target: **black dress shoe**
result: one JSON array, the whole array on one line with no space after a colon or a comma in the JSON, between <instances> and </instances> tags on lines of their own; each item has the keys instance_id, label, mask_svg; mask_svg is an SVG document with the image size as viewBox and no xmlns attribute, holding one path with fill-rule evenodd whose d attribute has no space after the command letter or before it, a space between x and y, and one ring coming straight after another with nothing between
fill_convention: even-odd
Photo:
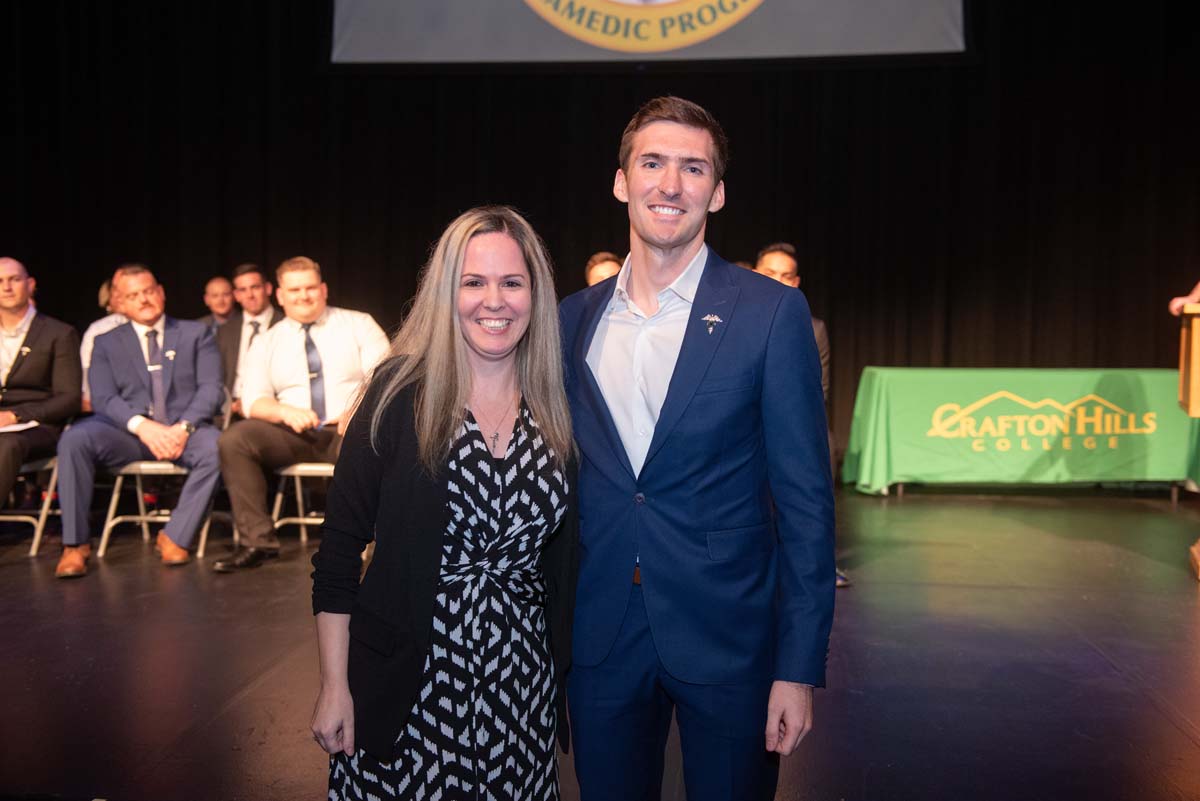
<instances>
[{"instance_id":1,"label":"black dress shoe","mask_svg":"<svg viewBox=\"0 0 1200 801\"><path fill-rule=\"evenodd\" d=\"M277 549L262 549L245 547L239 549L228 557L216 561L213 565L213 571L227 573L259 567L265 562L280 557Z\"/></svg>"}]
</instances>

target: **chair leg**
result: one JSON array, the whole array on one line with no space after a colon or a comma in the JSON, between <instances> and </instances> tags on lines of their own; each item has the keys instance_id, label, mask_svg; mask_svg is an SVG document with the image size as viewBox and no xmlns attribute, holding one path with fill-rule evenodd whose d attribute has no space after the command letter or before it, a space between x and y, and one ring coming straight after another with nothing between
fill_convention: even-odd
<instances>
[{"instance_id":1,"label":"chair leg","mask_svg":"<svg viewBox=\"0 0 1200 801\"><path fill-rule=\"evenodd\" d=\"M307 526L303 521L306 516L303 497L303 484L300 476L294 476L294 485L296 497L298 516L301 520L300 529L300 541L302 545L307 545Z\"/></svg>"},{"instance_id":2,"label":"chair leg","mask_svg":"<svg viewBox=\"0 0 1200 801\"><path fill-rule=\"evenodd\" d=\"M213 502L210 500L207 513L200 533L199 542L196 554L197 559L203 559L204 557L208 535L212 519Z\"/></svg>"},{"instance_id":3,"label":"chair leg","mask_svg":"<svg viewBox=\"0 0 1200 801\"><path fill-rule=\"evenodd\" d=\"M145 503L145 496L141 474L137 474L135 477L139 510L141 518L141 526L144 542L150 542L150 533Z\"/></svg>"},{"instance_id":4,"label":"chair leg","mask_svg":"<svg viewBox=\"0 0 1200 801\"><path fill-rule=\"evenodd\" d=\"M274 500L271 518L273 523L277 524L280 518L283 499L284 490L286 486L286 478L281 477L278 484Z\"/></svg>"},{"instance_id":5,"label":"chair leg","mask_svg":"<svg viewBox=\"0 0 1200 801\"><path fill-rule=\"evenodd\" d=\"M30 557L37 556L57 485L58 471L57 461L51 472L49 484L44 495L38 521L35 527L35 536L29 552Z\"/></svg>"},{"instance_id":6,"label":"chair leg","mask_svg":"<svg viewBox=\"0 0 1200 801\"><path fill-rule=\"evenodd\" d=\"M98 558L103 558L106 553L110 535L114 525L113 520L115 516L119 498L119 494L123 484L124 476L118 475L116 477L107 513L101 539L100 545L97 554Z\"/></svg>"}]
</instances>

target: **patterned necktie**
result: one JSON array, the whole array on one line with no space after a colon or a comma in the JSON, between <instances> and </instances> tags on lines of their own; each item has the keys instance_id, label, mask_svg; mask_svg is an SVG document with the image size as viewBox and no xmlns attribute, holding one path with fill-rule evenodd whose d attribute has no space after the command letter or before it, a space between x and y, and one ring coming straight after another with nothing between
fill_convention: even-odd
<instances>
[{"instance_id":1,"label":"patterned necktie","mask_svg":"<svg viewBox=\"0 0 1200 801\"><path fill-rule=\"evenodd\" d=\"M301 324L305 334L305 346L308 374L310 383L311 407L323 424L326 420L325 393L320 355L312 338L310 330L313 323Z\"/></svg>"},{"instance_id":2,"label":"patterned necktie","mask_svg":"<svg viewBox=\"0 0 1200 801\"><path fill-rule=\"evenodd\" d=\"M251 334L247 343L247 349L252 344L260 332L261 322L256 320L253 320L249 323L252 328Z\"/></svg>"},{"instance_id":3,"label":"patterned necktie","mask_svg":"<svg viewBox=\"0 0 1200 801\"><path fill-rule=\"evenodd\" d=\"M146 332L147 342L147 368L151 378L153 407L152 416L156 421L165 425L167 421L167 414L163 375L162 352L157 341L157 330L151 329Z\"/></svg>"}]
</instances>

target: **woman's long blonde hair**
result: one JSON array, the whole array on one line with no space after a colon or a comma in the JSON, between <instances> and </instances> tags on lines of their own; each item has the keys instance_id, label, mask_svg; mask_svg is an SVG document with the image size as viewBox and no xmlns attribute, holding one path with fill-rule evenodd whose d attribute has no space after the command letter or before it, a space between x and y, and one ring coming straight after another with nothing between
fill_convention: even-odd
<instances>
[{"instance_id":1,"label":"woman's long blonde hair","mask_svg":"<svg viewBox=\"0 0 1200 801\"><path fill-rule=\"evenodd\" d=\"M531 278L532 307L529 325L516 350L519 387L543 437L563 465L573 449L570 415L564 388L557 301L551 264L543 242L523 216L505 205L472 208L458 217L445 229L422 273L412 307L392 341L389 356L394 357L377 404L370 411L370 440L377 449L382 416L398 392L410 384L417 384L414 417L421 465L432 475L437 472L465 418L471 387L471 376L457 312L457 302L468 242L475 236L487 233L505 233L519 245Z\"/></svg>"}]
</instances>

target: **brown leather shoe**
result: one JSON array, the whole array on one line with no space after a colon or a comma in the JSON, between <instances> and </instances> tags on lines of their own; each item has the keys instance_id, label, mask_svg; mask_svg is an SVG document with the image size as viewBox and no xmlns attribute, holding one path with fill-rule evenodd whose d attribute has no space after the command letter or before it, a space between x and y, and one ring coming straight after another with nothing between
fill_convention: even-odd
<instances>
[{"instance_id":1,"label":"brown leather shoe","mask_svg":"<svg viewBox=\"0 0 1200 801\"><path fill-rule=\"evenodd\" d=\"M57 565L55 572L55 578L71 578L85 576L88 570L87 560L91 552L90 544L85 544L78 546L64 546L62 555Z\"/></svg>"},{"instance_id":2,"label":"brown leather shoe","mask_svg":"<svg viewBox=\"0 0 1200 801\"><path fill-rule=\"evenodd\" d=\"M174 543L163 531L157 535L156 548L161 554L162 564L169 566L179 566L187 563L191 560L191 555L188 550L181 547Z\"/></svg>"},{"instance_id":3,"label":"brown leather shoe","mask_svg":"<svg viewBox=\"0 0 1200 801\"><path fill-rule=\"evenodd\" d=\"M1200 540L1196 540L1198 541L1189 547L1189 557L1192 569L1197 578L1200 579Z\"/></svg>"}]
</instances>

